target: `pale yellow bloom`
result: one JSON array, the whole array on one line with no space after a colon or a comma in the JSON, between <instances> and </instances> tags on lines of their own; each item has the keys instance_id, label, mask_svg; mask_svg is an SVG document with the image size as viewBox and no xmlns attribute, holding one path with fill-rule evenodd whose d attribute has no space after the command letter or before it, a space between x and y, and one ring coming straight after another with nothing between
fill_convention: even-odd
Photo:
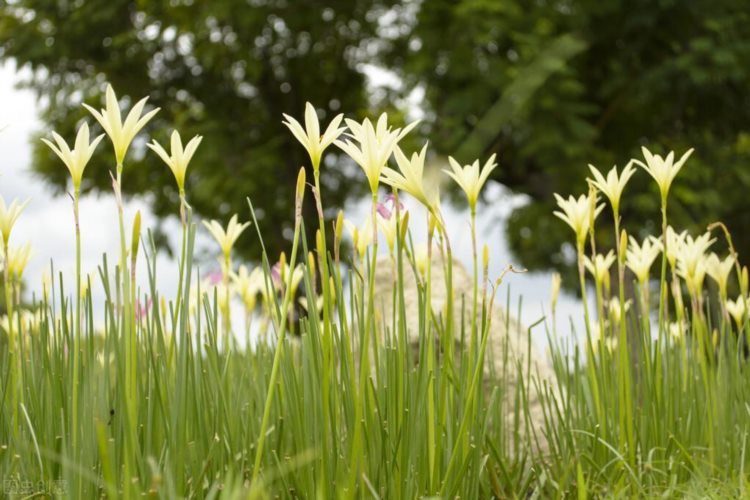
<instances>
[{"instance_id":1,"label":"pale yellow bloom","mask_svg":"<svg viewBox=\"0 0 750 500\"><path fill-rule=\"evenodd\" d=\"M666 239L667 244L666 249L666 256L671 268L674 269L676 265L676 261L678 254L679 254L687 236L687 231L685 230L678 234L671 226L668 226L666 234L667 238Z\"/></svg>"},{"instance_id":2,"label":"pale yellow bloom","mask_svg":"<svg viewBox=\"0 0 750 500\"><path fill-rule=\"evenodd\" d=\"M232 282L237 292L245 305L246 310L251 311L255 309L258 294L262 292L265 287L263 270L259 267L255 267L250 273L245 265L240 265L237 273L231 273Z\"/></svg>"},{"instance_id":3,"label":"pale yellow bloom","mask_svg":"<svg viewBox=\"0 0 750 500\"><path fill-rule=\"evenodd\" d=\"M354 141L335 140L334 143L353 159L364 171L373 195L376 194L382 171L400 140L417 125L418 121L413 122L402 129L398 128L391 130L387 122L387 113L382 113L375 126L366 118L361 124L353 120L345 119L350 131L347 135Z\"/></svg>"},{"instance_id":4,"label":"pale yellow bloom","mask_svg":"<svg viewBox=\"0 0 750 500\"><path fill-rule=\"evenodd\" d=\"M414 257L416 266L419 273L423 276L425 276L427 271L427 267L429 260L429 254L427 245L423 244L420 244L415 247L414 252Z\"/></svg>"},{"instance_id":5,"label":"pale yellow bloom","mask_svg":"<svg viewBox=\"0 0 750 500\"><path fill-rule=\"evenodd\" d=\"M730 314L737 324L740 329L744 321L745 315L747 311L747 300L744 296L740 296L735 300L727 300L725 304L726 310Z\"/></svg>"},{"instance_id":6,"label":"pale yellow bloom","mask_svg":"<svg viewBox=\"0 0 750 500\"><path fill-rule=\"evenodd\" d=\"M610 266L615 262L615 253L611 250L605 255L598 254L594 256L593 260L588 257L589 256L584 257L584 265L594 277L597 282L604 280L605 274L609 273Z\"/></svg>"},{"instance_id":7,"label":"pale yellow bloom","mask_svg":"<svg viewBox=\"0 0 750 500\"><path fill-rule=\"evenodd\" d=\"M282 123L287 126L294 136L306 149L310 157L314 169L318 169L320 161L323 151L341 135L345 131L345 127L339 128L344 114L339 114L333 118L326 130L321 137L319 121L317 114L312 104L307 102L305 106L305 128L303 129L300 123L289 115L283 114L285 119Z\"/></svg>"},{"instance_id":8,"label":"pale yellow bloom","mask_svg":"<svg viewBox=\"0 0 750 500\"><path fill-rule=\"evenodd\" d=\"M595 200L591 199L590 195L582 195L577 199L571 196L566 200L556 193L554 194L558 205L563 211L553 211L554 215L558 217L569 225L575 231L578 246L582 248L585 242L586 236L589 230L591 221L596 218L603 208L603 205L598 205L595 210L592 218L591 207L595 204Z\"/></svg>"},{"instance_id":9,"label":"pale yellow bloom","mask_svg":"<svg viewBox=\"0 0 750 500\"><path fill-rule=\"evenodd\" d=\"M386 218L378 213L376 215L378 225L385 238L391 253L393 253L398 233L397 222L398 220L395 212L391 214L390 218ZM403 226L407 212L409 211L405 211L400 213L400 221L399 225Z\"/></svg>"},{"instance_id":10,"label":"pale yellow bloom","mask_svg":"<svg viewBox=\"0 0 750 500\"><path fill-rule=\"evenodd\" d=\"M413 153L410 159L406 157L400 148L396 147L394 151L394 155L400 171L387 167L382 171L381 181L386 184L396 189L404 191L414 197L429 209L434 208L424 189L424 164L426 156L427 144L425 144L419 153Z\"/></svg>"},{"instance_id":11,"label":"pale yellow bloom","mask_svg":"<svg viewBox=\"0 0 750 500\"><path fill-rule=\"evenodd\" d=\"M700 236L695 238L687 234L678 249L677 260L677 266L678 274L686 280L689 288L693 287L694 292L702 290L703 279L707 270L705 264L705 254L708 249L715 241L709 233L705 233Z\"/></svg>"},{"instance_id":12,"label":"pale yellow bloom","mask_svg":"<svg viewBox=\"0 0 750 500\"><path fill-rule=\"evenodd\" d=\"M731 255L722 260L713 252L708 255L706 259L706 272L718 285L722 295L726 295L728 278L732 271L735 263L735 258Z\"/></svg>"},{"instance_id":13,"label":"pale yellow bloom","mask_svg":"<svg viewBox=\"0 0 750 500\"><path fill-rule=\"evenodd\" d=\"M674 162L674 152L670 152L665 158L657 154L653 154L646 148L642 146L642 152L646 161L645 164L638 160L632 160L649 173L656 182L659 188L662 200L666 200L668 192L672 182L693 151L692 147L676 162Z\"/></svg>"},{"instance_id":14,"label":"pale yellow bloom","mask_svg":"<svg viewBox=\"0 0 750 500\"><path fill-rule=\"evenodd\" d=\"M320 312L322 311L324 298L321 294L315 297L315 306L317 311ZM310 312L308 301L306 296L301 296L298 300L300 305L306 312Z\"/></svg>"},{"instance_id":15,"label":"pale yellow bloom","mask_svg":"<svg viewBox=\"0 0 750 500\"><path fill-rule=\"evenodd\" d=\"M641 283L645 283L648 279L651 266L662 250L662 245L660 241L652 237L645 239L641 245L637 240L631 236L629 239L629 245L626 254L626 265L636 276Z\"/></svg>"},{"instance_id":16,"label":"pale yellow bloom","mask_svg":"<svg viewBox=\"0 0 750 500\"><path fill-rule=\"evenodd\" d=\"M104 135L102 134L89 143L89 128L86 122L79 129L75 141L74 148L71 150L61 136L55 132L51 133L57 145L46 139L41 139L62 161L68 169L71 175L75 192L79 191L83 173L85 168L98 144L102 139Z\"/></svg>"},{"instance_id":17,"label":"pale yellow bloom","mask_svg":"<svg viewBox=\"0 0 750 500\"><path fill-rule=\"evenodd\" d=\"M705 276L707 272L705 255L701 254L699 259L693 263L686 259L680 258L678 256L677 267L677 274L684 279L689 291L697 296L701 294L702 292Z\"/></svg>"},{"instance_id":18,"label":"pale yellow bloom","mask_svg":"<svg viewBox=\"0 0 750 500\"><path fill-rule=\"evenodd\" d=\"M6 268L10 276L14 277L16 280L20 280L31 256L32 252L32 248L30 243L26 243L25 245L14 247L9 247L7 255L4 255L4 260Z\"/></svg>"},{"instance_id":19,"label":"pale yellow bloom","mask_svg":"<svg viewBox=\"0 0 750 500\"><path fill-rule=\"evenodd\" d=\"M214 220L209 222L203 221L204 225L209 231L219 244L225 257L229 256L232 248L241 234L251 223L247 222L240 224L238 221L238 215L234 214L231 218L225 230L218 221Z\"/></svg>"},{"instance_id":20,"label":"pale yellow bloom","mask_svg":"<svg viewBox=\"0 0 750 500\"><path fill-rule=\"evenodd\" d=\"M11 232L14 225L23 210L28 203L28 200L22 203L18 202L18 200L14 199L9 206L6 206L5 200L0 195L0 232L2 235L4 245L8 245Z\"/></svg>"},{"instance_id":21,"label":"pale yellow bloom","mask_svg":"<svg viewBox=\"0 0 750 500\"><path fill-rule=\"evenodd\" d=\"M492 154L480 170L479 164L479 160L475 160L471 165L466 165L462 167L456 160L451 157L448 158L452 171L444 170L459 186L466 194L470 210L474 213L480 192L491 172L498 166L495 161L496 155Z\"/></svg>"},{"instance_id":22,"label":"pale yellow bloom","mask_svg":"<svg viewBox=\"0 0 750 500\"><path fill-rule=\"evenodd\" d=\"M625 186L636 170L630 161L618 176L618 174L616 166L611 169L605 178L595 166L588 164L594 178L590 182L609 199L611 205L616 213L619 211L619 205L622 193Z\"/></svg>"},{"instance_id":23,"label":"pale yellow bloom","mask_svg":"<svg viewBox=\"0 0 750 500\"><path fill-rule=\"evenodd\" d=\"M167 154L164 148L154 139L147 146L155 152L170 168L176 180L180 193L184 193L184 187L186 171L189 163L202 140L202 136L197 135L190 140L183 149L181 137L175 129L171 135L171 154Z\"/></svg>"},{"instance_id":24,"label":"pale yellow bloom","mask_svg":"<svg viewBox=\"0 0 750 500\"><path fill-rule=\"evenodd\" d=\"M561 285L561 275L557 272L552 273L552 281L551 288L552 286L551 297L551 304L552 310L556 309L557 302Z\"/></svg>"},{"instance_id":25,"label":"pale yellow bloom","mask_svg":"<svg viewBox=\"0 0 750 500\"><path fill-rule=\"evenodd\" d=\"M361 227L358 227L349 220L345 220L344 224L350 233L353 241L353 244L358 253L360 258L364 258L365 253L373 241L373 229L371 216L368 215Z\"/></svg>"},{"instance_id":26,"label":"pale yellow bloom","mask_svg":"<svg viewBox=\"0 0 750 500\"><path fill-rule=\"evenodd\" d=\"M144 107L149 97L139 100L132 108L123 123L118 101L112 86L107 84L106 95L106 106L100 112L85 103L84 106L98 121L109 137L113 145L118 168L121 168L128 149L134 137L159 110L159 107L141 116Z\"/></svg>"},{"instance_id":27,"label":"pale yellow bloom","mask_svg":"<svg viewBox=\"0 0 750 500\"><path fill-rule=\"evenodd\" d=\"M670 336L673 340L678 341L683 338L685 333L685 329L681 326L679 322L670 322L668 328L668 332Z\"/></svg>"},{"instance_id":28,"label":"pale yellow bloom","mask_svg":"<svg viewBox=\"0 0 750 500\"><path fill-rule=\"evenodd\" d=\"M607 308L608 310L608 318L614 323L619 323L621 320L623 312L620 303L619 298L610 298ZM624 304L625 315L630 310L631 300L626 300Z\"/></svg>"}]
</instances>

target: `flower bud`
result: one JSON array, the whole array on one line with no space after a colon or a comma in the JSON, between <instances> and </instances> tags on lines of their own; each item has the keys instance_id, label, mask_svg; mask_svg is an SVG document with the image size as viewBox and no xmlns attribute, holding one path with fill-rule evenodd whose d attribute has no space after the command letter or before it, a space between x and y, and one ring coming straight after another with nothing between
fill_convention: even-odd
<instances>
[{"instance_id":1,"label":"flower bud","mask_svg":"<svg viewBox=\"0 0 750 500\"><path fill-rule=\"evenodd\" d=\"M296 186L296 216L301 220L301 214L302 204L304 197L306 177L306 172L304 167L299 170Z\"/></svg>"},{"instance_id":2,"label":"flower bud","mask_svg":"<svg viewBox=\"0 0 750 500\"><path fill-rule=\"evenodd\" d=\"M140 211L137 211L134 220L132 229L131 250L131 256L133 263L135 263L137 256L138 249L140 240L141 216Z\"/></svg>"}]
</instances>

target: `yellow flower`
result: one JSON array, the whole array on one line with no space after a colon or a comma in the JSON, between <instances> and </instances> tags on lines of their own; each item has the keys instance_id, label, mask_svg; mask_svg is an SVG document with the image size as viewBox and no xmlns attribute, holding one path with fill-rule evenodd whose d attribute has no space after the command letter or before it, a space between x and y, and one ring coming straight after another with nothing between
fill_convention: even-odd
<instances>
[{"instance_id":1,"label":"yellow flower","mask_svg":"<svg viewBox=\"0 0 750 500\"><path fill-rule=\"evenodd\" d=\"M414 250L414 254L415 264L419 273L424 277L426 275L428 262L429 262L429 255L428 248L426 244L418 244Z\"/></svg>"},{"instance_id":2,"label":"yellow flower","mask_svg":"<svg viewBox=\"0 0 750 500\"><path fill-rule=\"evenodd\" d=\"M666 234L667 238L666 239L667 244L666 249L667 259L672 269L674 269L676 265L676 260L678 255L687 235L687 231L683 230L679 235L671 226L668 226Z\"/></svg>"},{"instance_id":3,"label":"yellow flower","mask_svg":"<svg viewBox=\"0 0 750 500\"><path fill-rule=\"evenodd\" d=\"M621 320L623 312L620 303L619 298L610 298L608 305L608 319L614 323L619 323ZM632 301L627 300L624 304L624 311L626 315L629 310Z\"/></svg>"},{"instance_id":4,"label":"yellow flower","mask_svg":"<svg viewBox=\"0 0 750 500\"><path fill-rule=\"evenodd\" d=\"M607 273L608 273L611 266L615 261L615 253L611 250L605 255L598 254L594 256L593 260L588 257L589 256L584 257L584 265L594 277L597 282L602 281Z\"/></svg>"},{"instance_id":5,"label":"yellow flower","mask_svg":"<svg viewBox=\"0 0 750 500\"><path fill-rule=\"evenodd\" d=\"M551 289L552 287L551 296L551 306L553 310L556 308L558 298L561 285L561 275L557 272L552 273L552 282Z\"/></svg>"},{"instance_id":6,"label":"yellow flower","mask_svg":"<svg viewBox=\"0 0 750 500\"><path fill-rule=\"evenodd\" d=\"M250 224L249 222L239 224L237 213L231 217L231 218L225 230L218 221L214 220L209 222L203 221L204 225L209 231L219 244L225 257L228 258L234 244L241 234Z\"/></svg>"},{"instance_id":7,"label":"yellow flower","mask_svg":"<svg viewBox=\"0 0 750 500\"><path fill-rule=\"evenodd\" d=\"M377 222L385 238L391 253L393 253L398 232L397 231L397 221L398 219L394 211L388 218L384 217L379 213L376 214ZM407 212L409 211L405 211L400 213L400 221L398 225L403 226ZM404 230L402 226L402 231Z\"/></svg>"},{"instance_id":8,"label":"yellow flower","mask_svg":"<svg viewBox=\"0 0 750 500\"><path fill-rule=\"evenodd\" d=\"M727 289L727 282L735 263L735 258L731 255L722 260L713 252L707 256L705 263L707 274L718 284L721 294L725 296Z\"/></svg>"},{"instance_id":9,"label":"yellow flower","mask_svg":"<svg viewBox=\"0 0 750 500\"><path fill-rule=\"evenodd\" d=\"M0 232L2 235L4 245L8 245L11 232L14 225L23 210L28 203L28 200L22 203L18 202L15 198L8 207L3 199L0 195Z\"/></svg>"},{"instance_id":10,"label":"yellow flower","mask_svg":"<svg viewBox=\"0 0 750 500\"><path fill-rule=\"evenodd\" d=\"M395 148L394 155L400 172L387 167L383 170L381 180L384 183L396 189L404 191L414 197L429 209L432 209L432 205L428 199L424 189L423 181L424 165L426 155L427 145L426 143L419 153L413 153L410 159L406 157L399 147Z\"/></svg>"},{"instance_id":11,"label":"yellow flower","mask_svg":"<svg viewBox=\"0 0 750 500\"><path fill-rule=\"evenodd\" d=\"M670 322L668 327L668 331L671 338L677 341L681 340L684 336L686 330L681 326L679 322Z\"/></svg>"},{"instance_id":12,"label":"yellow flower","mask_svg":"<svg viewBox=\"0 0 750 500\"><path fill-rule=\"evenodd\" d=\"M707 271L705 254L701 253L696 261L692 262L689 258L678 257L677 266L677 274L684 279L690 293L697 296L701 294L705 277Z\"/></svg>"},{"instance_id":13,"label":"yellow flower","mask_svg":"<svg viewBox=\"0 0 750 500\"><path fill-rule=\"evenodd\" d=\"M640 283L644 283L648 280L650 269L654 261L662 250L662 244L658 239L651 237L644 240L642 244L639 244L636 239L631 236L629 240L629 245L626 254L626 265L636 276Z\"/></svg>"},{"instance_id":14,"label":"yellow flower","mask_svg":"<svg viewBox=\"0 0 750 500\"><path fill-rule=\"evenodd\" d=\"M191 159L202 140L202 136L197 135L190 140L184 149L181 138L178 132L174 130L171 135L171 154L167 154L164 148L154 139L147 146L156 153L170 168L176 180L180 193L184 193L184 186L186 170Z\"/></svg>"},{"instance_id":15,"label":"yellow flower","mask_svg":"<svg viewBox=\"0 0 750 500\"><path fill-rule=\"evenodd\" d=\"M642 152L646 161L645 164L638 160L632 160L649 173L657 183L659 188L662 200L665 201L670 187L673 180L693 151L691 147L675 164L674 159L674 152L670 152L665 158L657 154L653 154L646 148L642 146Z\"/></svg>"},{"instance_id":16,"label":"yellow flower","mask_svg":"<svg viewBox=\"0 0 750 500\"><path fill-rule=\"evenodd\" d=\"M246 310L251 311L255 309L258 294L264 289L264 276L261 268L256 267L250 273L245 265L240 265L237 273L232 272L231 277L234 286L242 300L245 306Z\"/></svg>"},{"instance_id":17,"label":"yellow flower","mask_svg":"<svg viewBox=\"0 0 750 500\"><path fill-rule=\"evenodd\" d=\"M103 133L89 143L89 126L85 123L79 128L74 147L72 151L61 136L53 131L52 135L57 145L46 139L41 140L61 159L68 169L72 178L75 192L79 192L82 176L85 168L98 144L103 137Z\"/></svg>"},{"instance_id":18,"label":"yellow flower","mask_svg":"<svg viewBox=\"0 0 750 500\"><path fill-rule=\"evenodd\" d=\"M678 267L681 271L677 273L684 277L696 275L696 270L699 266L703 267L702 271L705 275L705 253L714 242L709 233L705 233L695 239L691 236L686 234L682 242L677 249L677 263Z\"/></svg>"},{"instance_id":19,"label":"yellow flower","mask_svg":"<svg viewBox=\"0 0 750 500\"><path fill-rule=\"evenodd\" d=\"M299 122L289 115L283 114L285 119L282 123L288 127L295 137L306 149L310 157L314 169L318 170L320 161L323 151L341 135L346 128L338 128L343 118L343 114L339 114L333 118L323 135L320 134L320 127L317 114L311 103L307 102L305 106L305 128L303 129Z\"/></svg>"},{"instance_id":20,"label":"yellow flower","mask_svg":"<svg viewBox=\"0 0 750 500\"><path fill-rule=\"evenodd\" d=\"M32 252L31 243L26 243L25 245L17 247L9 247L7 255L4 255L4 262L9 275L18 280L20 280L31 256Z\"/></svg>"},{"instance_id":21,"label":"yellow flower","mask_svg":"<svg viewBox=\"0 0 750 500\"><path fill-rule=\"evenodd\" d=\"M737 324L738 328L741 328L743 323L747 308L747 300L744 296L740 296L735 300L727 300L725 304L726 310L730 314Z\"/></svg>"},{"instance_id":22,"label":"yellow flower","mask_svg":"<svg viewBox=\"0 0 750 500\"><path fill-rule=\"evenodd\" d=\"M558 204L562 211L553 211L554 215L564 221L574 230L579 248L583 247L586 236L589 230L591 221L596 218L603 208L603 205L598 205L595 209L592 218L591 208L596 202L590 198L590 195L582 195L577 199L571 196L566 200L556 193L554 195Z\"/></svg>"},{"instance_id":23,"label":"yellow flower","mask_svg":"<svg viewBox=\"0 0 750 500\"><path fill-rule=\"evenodd\" d=\"M382 171L400 140L417 125L418 121L413 122L402 129L398 128L391 130L387 123L387 113L382 113L375 126L366 117L361 124L353 120L345 119L350 131L349 135L354 141L335 140L334 143L353 159L364 171L373 195L377 193L378 185Z\"/></svg>"},{"instance_id":24,"label":"yellow flower","mask_svg":"<svg viewBox=\"0 0 750 500\"><path fill-rule=\"evenodd\" d=\"M608 198L615 213L618 213L620 200L623 191L625 186L629 180L636 171L631 162L626 165L618 177L617 166L613 167L608 173L606 179L593 165L588 164L594 178L591 183Z\"/></svg>"},{"instance_id":25,"label":"yellow flower","mask_svg":"<svg viewBox=\"0 0 750 500\"><path fill-rule=\"evenodd\" d=\"M349 220L345 220L344 224L350 233L353 241L353 244L360 257L363 258L368 248L373 242L373 229L371 216L368 215L360 229Z\"/></svg>"},{"instance_id":26,"label":"yellow flower","mask_svg":"<svg viewBox=\"0 0 750 500\"><path fill-rule=\"evenodd\" d=\"M451 157L448 158L452 171L444 170L459 186L465 193L467 197L469 206L471 211L475 211L478 198L480 192L489 175L497 166L495 162L496 155L492 154L481 169L480 172L479 160L475 160L471 165L466 165L462 167L456 160Z\"/></svg>"},{"instance_id":27,"label":"yellow flower","mask_svg":"<svg viewBox=\"0 0 750 500\"><path fill-rule=\"evenodd\" d=\"M106 107L99 111L86 104L83 105L94 116L104 129L113 144L118 170L122 168L123 161L130 144L135 136L160 109L159 107L141 116L144 107L149 97L139 100L132 108L123 123L118 101L112 86L107 84L106 95Z\"/></svg>"}]
</instances>

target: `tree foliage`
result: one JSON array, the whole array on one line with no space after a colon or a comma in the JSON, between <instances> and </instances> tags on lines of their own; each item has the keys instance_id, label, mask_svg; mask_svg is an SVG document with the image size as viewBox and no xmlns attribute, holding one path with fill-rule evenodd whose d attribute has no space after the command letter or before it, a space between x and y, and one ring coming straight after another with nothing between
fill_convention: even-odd
<instances>
[{"instance_id":1,"label":"tree foliage","mask_svg":"<svg viewBox=\"0 0 750 500\"><path fill-rule=\"evenodd\" d=\"M385 62L405 78L407 91L421 85L424 89L433 146L446 155L456 152L464 161L498 152L500 166L493 178L529 197L531 202L513 213L506 231L512 248L523 264L534 270L566 262L562 242L571 240L567 228L549 215L555 203L551 193L576 194L590 162L604 171L640 155L641 144L659 153L673 149L680 155L691 146L697 150L678 178L672 191L670 218L676 224L702 231L710 221L724 220L735 235L741 254L750 250L748 201L750 150L750 70L744 62L750 60L750 13L745 2L736 0L660 1L555 1L431 0L422 4L409 35L393 37ZM641 221L641 225L626 227L634 234L660 223L657 190L645 173L639 173L628 188L623 207L625 221ZM613 246L611 231L598 231L602 246ZM605 212L599 220L608 224L612 214Z\"/></svg>"},{"instance_id":2,"label":"tree foliage","mask_svg":"<svg viewBox=\"0 0 750 500\"><path fill-rule=\"evenodd\" d=\"M33 70L33 77L25 83L39 93L46 136L53 129L68 139L74 137L76 125L83 119L95 123L80 105L82 101L98 108L102 102L105 82L111 82L118 93L134 100L150 94L150 105L162 107L147 131L165 145L174 126L186 139L200 133L205 138L190 166L186 187L188 200L198 215L225 220L236 211L245 219L249 218L246 196L254 203L270 255L285 248L291 232L295 177L300 166L310 164L305 152L282 124L282 112L301 117L306 100L316 104L325 123L340 111L363 114L369 106L360 66L365 42L373 37L379 12L391 7L390 1L333 0L326 2L274 0L264 1L159 2L116 0L59 1L21 0L4 5L0 14L0 57L11 58ZM178 194L170 170L140 142L130 151L123 171L125 193L146 195L157 216L177 214ZM102 143L85 174L83 190L111 191L112 150ZM356 191L349 179L357 170L329 169L324 177L323 193L329 206L340 206L346 195ZM67 172L47 148L35 141L33 168L60 190L66 187ZM256 238L241 238L239 251L257 258L260 248ZM306 210L315 209L311 199Z\"/></svg>"},{"instance_id":3,"label":"tree foliage","mask_svg":"<svg viewBox=\"0 0 750 500\"><path fill-rule=\"evenodd\" d=\"M51 127L70 137L76 121L83 117L79 101L98 104L104 80L135 99L148 93L163 110L151 126L162 141L173 123L186 137L198 132L206 137L189 175L189 200L201 216L226 218L233 210L243 212L246 195L261 209L261 225L278 230L270 248L282 248L289 218L293 172L306 161L303 151L279 123L282 111L300 116L305 99L318 104L325 121L341 110L363 113L369 107L360 63L377 61L396 72L403 82L403 93L424 89L425 130L434 150L467 161L499 152L500 164L493 177L531 200L512 214L507 230L510 245L523 264L531 269L567 265L563 242L569 240L568 229L551 217L554 192L573 195L592 163L604 171L640 155L641 144L658 151L697 149L673 188L670 220L695 230L716 219L726 221L740 250L750 250L748 203L750 144L750 68L750 14L742 0L631 0L519 0L339 1L155 2L117 0L76 2L18 0L5 6L0 21L0 55L32 66L35 77L29 84L45 97L44 118ZM125 189L131 193L155 192L150 201L159 216L176 212L176 194L167 170L141 147L126 166ZM624 218L642 223L626 228L633 234L658 224L658 200L651 182L643 172L633 179L622 208ZM346 169L329 169L324 177L328 206L338 206L364 184L351 182ZM34 167L57 186L64 186L65 173L45 149L37 147ZM88 178L88 189L108 189L108 156L102 147ZM613 246L610 231L598 231L602 247ZM258 250L248 237L241 251Z\"/></svg>"}]
</instances>

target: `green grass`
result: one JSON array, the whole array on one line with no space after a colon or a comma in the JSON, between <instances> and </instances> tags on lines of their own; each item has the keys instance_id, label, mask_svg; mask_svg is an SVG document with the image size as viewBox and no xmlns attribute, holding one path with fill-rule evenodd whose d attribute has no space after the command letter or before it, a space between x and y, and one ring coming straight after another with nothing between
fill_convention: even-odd
<instances>
[{"instance_id":1,"label":"green grass","mask_svg":"<svg viewBox=\"0 0 750 500\"><path fill-rule=\"evenodd\" d=\"M750 377L743 343L748 317L733 323L726 311L726 292L711 294L663 259L658 293L659 321L652 332L648 279L634 284L633 305L619 322L603 306L610 297L625 305L626 249L617 250L618 291L612 295L608 278L594 280L596 308L584 307L586 329L574 343L566 342L554 314L530 325L521 345L531 352L531 332L546 329L554 377L541 379L528 361L510 361L509 342L497 352L487 346L517 333L507 313L504 322L492 323L494 307L512 311L511 293L501 286L504 274L490 283L486 256L479 267L472 205L473 288L463 296L454 293L450 237L437 207L429 207L428 256L422 260L404 223L399 225L389 256L394 267L390 317L383 317L375 303L375 267L379 264L377 238L362 255L343 250L341 218L334 226L332 249L323 235L308 243L300 208L307 188L303 169L298 177L294 239L289 256L260 256L259 306L245 312L260 326L258 341L243 349L228 340L243 329L230 323L225 296L199 279L194 254L196 227L183 193L180 206L183 229L177 297L161 296L152 237L140 234L139 217L129 229L119 207L120 253L117 266L105 256L91 285L104 288L105 303L94 305L90 291L78 300L79 284L52 269L55 284L22 306L19 272L5 272L9 309L18 311L0 339L0 478L7 497L54 493L68 498L393 498L746 497L750 421ZM577 235L581 292L590 291L582 261L592 224ZM418 275L418 312L406 311L405 279ZM448 290L446 307L438 311L427 305L436 286ZM532 421L531 395L540 393L543 422ZM251 202L247 211L255 229L242 236L263 238ZM689 329L674 337L667 326L676 318ZM407 332L407 314L417 314L418 332ZM147 282L135 281L137 267L148 269ZM677 311L686 283L690 284L687 305ZM104 310L103 326L95 327L94 310ZM743 297L748 295L747 277L737 280ZM220 262L233 270L227 247ZM138 314L139 304L154 303L145 314ZM438 281L433 266L445 266ZM307 312L295 305L305 296ZM316 197L323 230L322 201ZM409 341L418 336L417 353ZM372 216L379 198L373 193ZM664 232L667 211L663 197Z\"/></svg>"}]
</instances>

